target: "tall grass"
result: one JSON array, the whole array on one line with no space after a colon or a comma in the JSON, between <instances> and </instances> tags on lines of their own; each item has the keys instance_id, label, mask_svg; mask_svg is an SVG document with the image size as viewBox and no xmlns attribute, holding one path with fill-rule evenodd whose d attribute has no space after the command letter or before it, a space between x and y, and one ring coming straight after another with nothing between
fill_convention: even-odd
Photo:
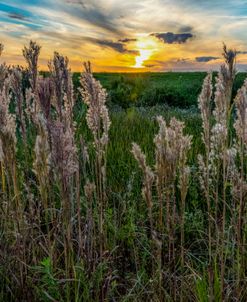
<instances>
[{"instance_id":1,"label":"tall grass","mask_svg":"<svg viewBox=\"0 0 247 302\"><path fill-rule=\"evenodd\" d=\"M90 63L85 63L80 79L80 89L75 89L68 58L56 52L49 64L49 72L44 79L38 69L38 60L41 47L32 41L22 50L28 68L0 66L0 157L1 169L0 192L0 275L0 300L7 301L246 301L246 199L247 195L246 164L246 134L247 86L246 81L233 100L236 70L236 53L224 46L223 55L225 62L215 80L212 74L206 76L198 100L199 110L171 108L166 105L151 107L107 110L107 92L93 76ZM0 53L4 50L1 44Z\"/></svg>"}]
</instances>

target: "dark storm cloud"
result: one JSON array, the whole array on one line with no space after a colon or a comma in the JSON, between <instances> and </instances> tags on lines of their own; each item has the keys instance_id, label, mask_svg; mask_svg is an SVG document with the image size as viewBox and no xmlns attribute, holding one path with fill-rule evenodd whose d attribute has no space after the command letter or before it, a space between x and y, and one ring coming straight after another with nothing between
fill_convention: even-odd
<instances>
[{"instance_id":1,"label":"dark storm cloud","mask_svg":"<svg viewBox=\"0 0 247 302\"><path fill-rule=\"evenodd\" d=\"M136 50L130 50L126 49L125 44L120 42L116 42L108 40L91 39L89 40L99 45L104 47L108 47L113 49L118 52L124 54L130 54L137 55L140 53Z\"/></svg>"},{"instance_id":2,"label":"dark storm cloud","mask_svg":"<svg viewBox=\"0 0 247 302\"><path fill-rule=\"evenodd\" d=\"M181 44L186 43L188 39L192 38L194 36L190 33L182 33L176 34L171 32L167 32L165 33L152 33L151 36L154 36L163 42L167 44Z\"/></svg>"},{"instance_id":3,"label":"dark storm cloud","mask_svg":"<svg viewBox=\"0 0 247 302\"><path fill-rule=\"evenodd\" d=\"M219 57L207 56L200 56L202 57L197 57L194 59L198 62L207 62L219 59Z\"/></svg>"},{"instance_id":4,"label":"dark storm cloud","mask_svg":"<svg viewBox=\"0 0 247 302\"><path fill-rule=\"evenodd\" d=\"M26 16L23 15L23 14L15 12L11 12L13 13L9 13L8 16L10 18L20 20L26 20Z\"/></svg>"},{"instance_id":5,"label":"dark storm cloud","mask_svg":"<svg viewBox=\"0 0 247 302\"><path fill-rule=\"evenodd\" d=\"M134 39L128 38L124 38L126 39L120 39L117 41L124 43L134 42L138 40L136 39L132 38Z\"/></svg>"}]
</instances>

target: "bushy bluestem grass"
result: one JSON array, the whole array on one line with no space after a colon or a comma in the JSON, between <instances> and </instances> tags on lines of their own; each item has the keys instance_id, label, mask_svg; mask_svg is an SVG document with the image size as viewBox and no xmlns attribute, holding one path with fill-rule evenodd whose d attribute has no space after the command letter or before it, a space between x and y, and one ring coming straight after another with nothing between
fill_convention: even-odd
<instances>
[{"instance_id":1,"label":"bushy bluestem grass","mask_svg":"<svg viewBox=\"0 0 247 302\"><path fill-rule=\"evenodd\" d=\"M91 65L87 62L81 76L79 92L74 87L68 59L56 52L49 64L50 72L43 78L37 67L40 46L32 40L23 52L28 69L12 68L3 63L0 68L0 156L1 166L0 199L1 203L0 296L3 301L224 301L245 301L246 239L246 149L245 117L246 111L246 84L240 89L233 103L232 90L235 59L234 52L224 47L225 64L216 78L210 75L205 79L199 101L200 109L183 110L162 105L151 107L135 107L125 110L115 107L108 113L106 92L92 74Z\"/></svg>"}]
</instances>

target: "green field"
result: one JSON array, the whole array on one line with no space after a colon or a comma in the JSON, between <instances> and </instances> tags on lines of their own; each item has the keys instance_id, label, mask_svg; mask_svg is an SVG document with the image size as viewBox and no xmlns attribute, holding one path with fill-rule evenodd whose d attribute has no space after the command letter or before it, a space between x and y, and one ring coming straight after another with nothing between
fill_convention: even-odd
<instances>
[{"instance_id":1,"label":"green field","mask_svg":"<svg viewBox=\"0 0 247 302\"><path fill-rule=\"evenodd\" d=\"M172 106L183 108L188 108L192 106L197 107L197 99L200 92L203 80L207 74L204 72L169 72L165 73L130 73L126 74L112 73L95 73L95 78L99 80L103 86L106 88L109 95L109 103L117 105L123 108L127 108L133 106L154 106L158 104L165 104ZM235 80L233 90L233 95L236 95L237 91L242 85L247 76L247 73L238 73ZM75 72L74 77L74 82L76 87L78 87L80 74ZM214 76L217 74L215 71Z\"/></svg>"}]
</instances>

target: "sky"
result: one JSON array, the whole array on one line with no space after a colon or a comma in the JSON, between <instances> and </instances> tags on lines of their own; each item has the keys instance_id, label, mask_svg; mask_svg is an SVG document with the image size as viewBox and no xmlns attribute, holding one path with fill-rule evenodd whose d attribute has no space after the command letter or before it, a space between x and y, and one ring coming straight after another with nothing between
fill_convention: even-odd
<instances>
[{"instance_id":1,"label":"sky","mask_svg":"<svg viewBox=\"0 0 247 302\"><path fill-rule=\"evenodd\" d=\"M1 60L9 64L24 64L22 53L23 46L28 44L31 38L42 46L39 63L40 69L47 69L47 62L52 58L54 50L69 57L71 67L73 71L82 71L82 61L91 61L94 71L109 72L169 71L215 70L222 62L221 55L223 41L229 47L237 50L238 54L237 61L239 70L247 70L247 0L106 0L8 0L0 2L0 41L4 46L4 50Z\"/></svg>"}]
</instances>

